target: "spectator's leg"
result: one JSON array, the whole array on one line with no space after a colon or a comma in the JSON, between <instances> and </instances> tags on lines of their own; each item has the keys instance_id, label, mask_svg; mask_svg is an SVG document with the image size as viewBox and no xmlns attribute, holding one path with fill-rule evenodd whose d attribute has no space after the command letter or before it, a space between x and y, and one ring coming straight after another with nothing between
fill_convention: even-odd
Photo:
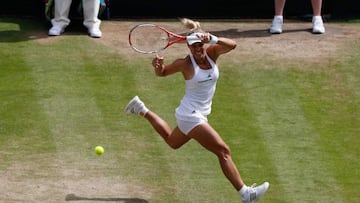
<instances>
[{"instance_id":1,"label":"spectator's leg","mask_svg":"<svg viewBox=\"0 0 360 203\"><path fill-rule=\"evenodd\" d=\"M275 16L283 16L283 12L286 0L274 0L275 12Z\"/></svg>"},{"instance_id":2,"label":"spectator's leg","mask_svg":"<svg viewBox=\"0 0 360 203\"><path fill-rule=\"evenodd\" d=\"M285 4L286 0L274 0L275 14L273 19L272 24L269 31L273 34L278 34L282 33L283 17L283 11Z\"/></svg>"},{"instance_id":3,"label":"spectator's leg","mask_svg":"<svg viewBox=\"0 0 360 203\"><path fill-rule=\"evenodd\" d=\"M54 8L54 17L51 21L52 25L52 28L50 29L48 34L51 36L57 36L64 32L65 28L69 25L70 21L69 17L68 17L72 0L55 0L54 3L55 3Z\"/></svg>"},{"instance_id":4,"label":"spectator's leg","mask_svg":"<svg viewBox=\"0 0 360 203\"><path fill-rule=\"evenodd\" d=\"M322 18L321 14L322 4L322 0L313 0L311 1L313 10L312 26L313 26L312 32L315 34L321 34L325 33L325 27L324 27Z\"/></svg>"},{"instance_id":5,"label":"spectator's leg","mask_svg":"<svg viewBox=\"0 0 360 203\"><path fill-rule=\"evenodd\" d=\"M90 35L92 37L98 38L102 36L100 29L101 20L98 17L99 10L100 6L100 1L98 0L83 0L83 4L84 20L83 25L87 28Z\"/></svg>"}]
</instances>

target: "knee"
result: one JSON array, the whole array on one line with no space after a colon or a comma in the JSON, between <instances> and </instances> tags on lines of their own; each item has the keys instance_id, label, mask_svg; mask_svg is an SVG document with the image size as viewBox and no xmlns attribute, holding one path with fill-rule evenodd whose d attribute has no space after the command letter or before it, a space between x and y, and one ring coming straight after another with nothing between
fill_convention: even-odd
<instances>
[{"instance_id":1,"label":"knee","mask_svg":"<svg viewBox=\"0 0 360 203\"><path fill-rule=\"evenodd\" d=\"M231 157L231 153L230 149L228 145L224 144L225 145L220 146L216 153L216 155L217 155L219 159L226 160L230 158Z\"/></svg>"},{"instance_id":2,"label":"knee","mask_svg":"<svg viewBox=\"0 0 360 203\"><path fill-rule=\"evenodd\" d=\"M167 144L169 145L171 149L175 150L180 148L180 146L173 144Z\"/></svg>"},{"instance_id":3,"label":"knee","mask_svg":"<svg viewBox=\"0 0 360 203\"><path fill-rule=\"evenodd\" d=\"M175 143L171 142L167 142L167 143L169 146L171 148L175 150L180 148L182 145L182 144Z\"/></svg>"}]
</instances>

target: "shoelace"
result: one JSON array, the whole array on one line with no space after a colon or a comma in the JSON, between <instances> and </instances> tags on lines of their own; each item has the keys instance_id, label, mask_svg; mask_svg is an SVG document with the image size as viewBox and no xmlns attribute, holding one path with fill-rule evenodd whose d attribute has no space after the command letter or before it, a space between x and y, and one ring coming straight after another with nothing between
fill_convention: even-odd
<instances>
[{"instance_id":1,"label":"shoelace","mask_svg":"<svg viewBox=\"0 0 360 203\"><path fill-rule=\"evenodd\" d=\"M256 200L256 192L255 188L257 184L256 183L252 184L249 188L249 194L250 192L249 200L251 201Z\"/></svg>"},{"instance_id":2,"label":"shoelace","mask_svg":"<svg viewBox=\"0 0 360 203\"><path fill-rule=\"evenodd\" d=\"M283 20L279 19L274 19L273 24L280 25L282 25L283 24Z\"/></svg>"},{"instance_id":3,"label":"shoelace","mask_svg":"<svg viewBox=\"0 0 360 203\"><path fill-rule=\"evenodd\" d=\"M322 26L324 24L320 21L315 21L312 23L316 26Z\"/></svg>"}]
</instances>

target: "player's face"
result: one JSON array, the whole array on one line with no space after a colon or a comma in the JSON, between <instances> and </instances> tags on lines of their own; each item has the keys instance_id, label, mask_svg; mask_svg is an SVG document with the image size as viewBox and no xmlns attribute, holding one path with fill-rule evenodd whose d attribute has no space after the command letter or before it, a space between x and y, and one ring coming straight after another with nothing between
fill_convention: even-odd
<instances>
[{"instance_id":1,"label":"player's face","mask_svg":"<svg viewBox=\"0 0 360 203\"><path fill-rule=\"evenodd\" d=\"M191 45L189 45L190 50L193 55L196 56L203 56L204 54L204 44L200 42L196 42L198 43L195 43Z\"/></svg>"}]
</instances>

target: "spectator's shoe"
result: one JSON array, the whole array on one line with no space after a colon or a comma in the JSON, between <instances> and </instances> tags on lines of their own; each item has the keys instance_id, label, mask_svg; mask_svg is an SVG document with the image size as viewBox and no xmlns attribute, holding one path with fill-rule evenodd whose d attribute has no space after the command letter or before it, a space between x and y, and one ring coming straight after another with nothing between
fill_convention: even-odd
<instances>
[{"instance_id":1,"label":"spectator's shoe","mask_svg":"<svg viewBox=\"0 0 360 203\"><path fill-rule=\"evenodd\" d=\"M52 26L49 30L48 35L51 36L57 36L61 35L64 31L64 30L65 29L58 26Z\"/></svg>"},{"instance_id":2,"label":"spectator's shoe","mask_svg":"<svg viewBox=\"0 0 360 203\"><path fill-rule=\"evenodd\" d=\"M90 28L89 27L88 32L90 36L91 37L96 38L100 38L102 37L102 33L98 27L92 27L94 28Z\"/></svg>"},{"instance_id":3,"label":"spectator's shoe","mask_svg":"<svg viewBox=\"0 0 360 203\"><path fill-rule=\"evenodd\" d=\"M261 185L257 186L255 186L255 184L250 187L247 188L248 192L247 190L241 197L243 203L256 203L256 201L262 198L262 197L265 193L269 187L269 183L267 182L266 182Z\"/></svg>"},{"instance_id":4,"label":"spectator's shoe","mask_svg":"<svg viewBox=\"0 0 360 203\"><path fill-rule=\"evenodd\" d=\"M269 30L270 33L274 34L278 34L282 33L283 17L284 16L275 16L273 19L272 24Z\"/></svg>"},{"instance_id":5,"label":"spectator's shoe","mask_svg":"<svg viewBox=\"0 0 360 203\"><path fill-rule=\"evenodd\" d=\"M138 96L135 96L127 105L124 111L126 115L133 114L137 114L144 115L149 111L146 107L144 103L140 100Z\"/></svg>"},{"instance_id":6,"label":"spectator's shoe","mask_svg":"<svg viewBox=\"0 0 360 203\"><path fill-rule=\"evenodd\" d=\"M325 29L322 18L321 16L313 16L312 23L312 32L315 34L321 34L325 33Z\"/></svg>"}]
</instances>

